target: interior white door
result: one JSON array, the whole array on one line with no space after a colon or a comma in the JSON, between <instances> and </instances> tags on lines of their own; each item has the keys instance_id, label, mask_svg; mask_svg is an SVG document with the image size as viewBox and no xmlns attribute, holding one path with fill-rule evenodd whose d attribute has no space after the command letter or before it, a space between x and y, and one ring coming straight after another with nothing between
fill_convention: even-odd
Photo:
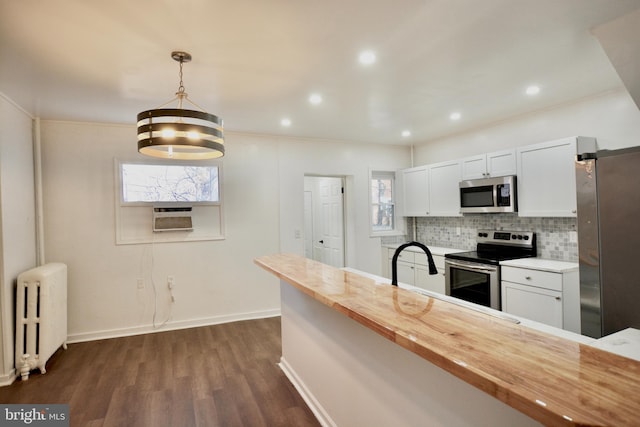
<instances>
[{"instance_id":1,"label":"interior white door","mask_svg":"<svg viewBox=\"0 0 640 427\"><path fill-rule=\"evenodd\" d=\"M306 189L312 192L312 199L313 259L339 268L344 267L344 223L343 178L337 177L306 177Z\"/></svg>"},{"instance_id":2,"label":"interior white door","mask_svg":"<svg viewBox=\"0 0 640 427\"><path fill-rule=\"evenodd\" d=\"M320 182L320 203L322 207L322 217L320 220L322 223L321 236L321 243L324 248L324 262L335 267L344 267L344 261L343 216L343 184L341 178L323 178Z\"/></svg>"}]
</instances>

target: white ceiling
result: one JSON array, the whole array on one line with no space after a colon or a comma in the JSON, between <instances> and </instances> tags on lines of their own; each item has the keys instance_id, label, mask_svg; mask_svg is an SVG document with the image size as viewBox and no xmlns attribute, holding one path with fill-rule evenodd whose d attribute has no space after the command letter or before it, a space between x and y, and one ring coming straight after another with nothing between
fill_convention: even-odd
<instances>
[{"instance_id":1,"label":"white ceiling","mask_svg":"<svg viewBox=\"0 0 640 427\"><path fill-rule=\"evenodd\" d=\"M223 117L226 130L383 143L414 143L448 135L620 87L622 83L591 30L595 27L640 7L639 0L169 0L0 0L0 91L28 111L40 118L134 124L137 112L158 107L171 99L178 88L178 64L169 57L172 50L185 50L193 55L193 61L184 65L184 83L190 98L209 112ZM378 62L368 67L361 66L356 58L363 49L375 50ZM540 85L541 93L534 97L524 96L524 89L531 84ZM307 99L312 92L322 93L323 103L313 107ZM448 118L452 111L460 112L463 118L454 122ZM288 129L279 124L284 116L293 122ZM403 129L411 129L410 139L399 136Z\"/></svg>"}]
</instances>

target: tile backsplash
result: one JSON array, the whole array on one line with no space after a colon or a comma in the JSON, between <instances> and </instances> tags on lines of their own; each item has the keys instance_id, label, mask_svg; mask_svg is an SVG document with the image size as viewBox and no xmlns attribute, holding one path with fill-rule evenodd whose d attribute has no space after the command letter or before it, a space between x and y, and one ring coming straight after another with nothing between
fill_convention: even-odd
<instances>
[{"instance_id":1,"label":"tile backsplash","mask_svg":"<svg viewBox=\"0 0 640 427\"><path fill-rule=\"evenodd\" d=\"M578 262L577 231L576 218L537 218L519 217L515 214L473 214L460 217L430 217L408 218L408 230L416 229L416 240L427 245L468 250L474 250L476 246L476 239L477 231L481 229L517 231L534 231L537 236L537 247L538 257L571 262ZM409 238L414 234L410 231Z\"/></svg>"}]
</instances>

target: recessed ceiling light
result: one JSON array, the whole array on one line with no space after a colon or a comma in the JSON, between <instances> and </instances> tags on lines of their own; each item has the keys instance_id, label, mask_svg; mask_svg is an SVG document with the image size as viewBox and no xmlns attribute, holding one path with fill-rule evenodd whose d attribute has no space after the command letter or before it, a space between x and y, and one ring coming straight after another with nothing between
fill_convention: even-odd
<instances>
[{"instance_id":1,"label":"recessed ceiling light","mask_svg":"<svg viewBox=\"0 0 640 427\"><path fill-rule=\"evenodd\" d=\"M283 118L281 121L281 125L284 127L288 127L291 126L291 120L288 118Z\"/></svg>"},{"instance_id":2,"label":"recessed ceiling light","mask_svg":"<svg viewBox=\"0 0 640 427\"><path fill-rule=\"evenodd\" d=\"M405 138L411 136L411 132L408 130L403 130L401 134L403 138L404 136Z\"/></svg>"},{"instance_id":3,"label":"recessed ceiling light","mask_svg":"<svg viewBox=\"0 0 640 427\"><path fill-rule=\"evenodd\" d=\"M321 95L317 94L312 94L311 96L310 94L309 101L310 103L316 105L321 103L322 102L322 98Z\"/></svg>"},{"instance_id":4,"label":"recessed ceiling light","mask_svg":"<svg viewBox=\"0 0 640 427\"><path fill-rule=\"evenodd\" d=\"M369 65L373 64L376 60L376 57L375 52L368 50L360 53L359 58L359 62L363 65Z\"/></svg>"},{"instance_id":5,"label":"recessed ceiling light","mask_svg":"<svg viewBox=\"0 0 640 427\"><path fill-rule=\"evenodd\" d=\"M538 94L540 91L540 87L535 85L530 85L532 86L527 87L525 93L530 96Z\"/></svg>"},{"instance_id":6,"label":"recessed ceiling light","mask_svg":"<svg viewBox=\"0 0 640 427\"><path fill-rule=\"evenodd\" d=\"M450 114L449 118L454 121L459 120L461 117L461 113L457 112L454 112Z\"/></svg>"}]
</instances>

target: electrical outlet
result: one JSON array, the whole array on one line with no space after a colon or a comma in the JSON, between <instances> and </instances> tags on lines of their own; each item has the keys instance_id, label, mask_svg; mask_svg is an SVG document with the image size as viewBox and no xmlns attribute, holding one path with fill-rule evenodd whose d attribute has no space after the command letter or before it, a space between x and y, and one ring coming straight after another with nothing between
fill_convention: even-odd
<instances>
[{"instance_id":1,"label":"electrical outlet","mask_svg":"<svg viewBox=\"0 0 640 427\"><path fill-rule=\"evenodd\" d=\"M143 289L145 288L144 279L140 278L138 278L137 281L137 289Z\"/></svg>"},{"instance_id":2,"label":"electrical outlet","mask_svg":"<svg viewBox=\"0 0 640 427\"><path fill-rule=\"evenodd\" d=\"M167 284L169 289L173 289L174 285L174 276L170 275L168 276L167 277Z\"/></svg>"}]
</instances>

